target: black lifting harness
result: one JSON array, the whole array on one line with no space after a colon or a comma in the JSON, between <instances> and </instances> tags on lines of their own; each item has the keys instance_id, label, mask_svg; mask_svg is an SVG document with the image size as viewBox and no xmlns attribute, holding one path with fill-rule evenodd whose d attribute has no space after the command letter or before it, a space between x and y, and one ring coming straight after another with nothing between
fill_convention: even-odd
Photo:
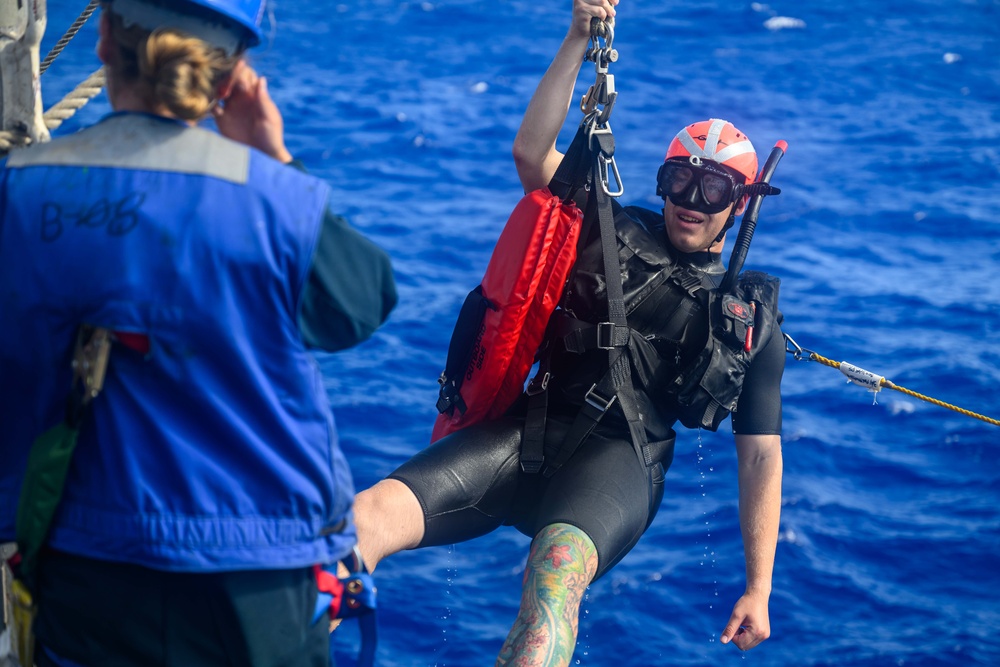
<instances>
[{"instance_id":1,"label":"black lifting harness","mask_svg":"<svg viewBox=\"0 0 1000 667\"><path fill-rule=\"evenodd\" d=\"M577 261L559 310L554 313L539 356L539 373L529 382L526 419L520 461L524 472L551 475L569 459L615 404L627 423L634 450L646 467L654 463L640 407L671 398L676 416L686 427L716 430L724 418L735 409L746 372L757 352L764 348L780 315L777 309L779 280L761 272L739 273L752 237L763 196L780 192L775 188L757 188L748 205L727 271L718 288L681 270L668 251L648 232L655 222L647 219L644 226L631 218L642 218L643 209L627 209L615 217L609 191L608 164L613 165L614 141L609 129L598 129L584 120L549 188L555 193L573 198L584 182L589 187ZM575 401L579 409L555 455L545 460L544 444L550 387L561 384L553 369L553 353L586 353L596 350L606 350L606 362L588 391L581 388ZM645 298L668 287L696 305L678 308L674 319L685 320L690 313L700 310L707 319L708 341L680 341L675 359L667 359L651 340L653 332L632 329L627 318ZM595 220L599 227L603 274L596 276L597 266L582 267L584 257L596 258L586 247ZM780 141L765 163L758 183L768 183L786 145ZM606 297L606 310L578 306L589 299L593 306L601 290ZM685 322L670 322L666 328L680 328ZM593 270L591 283L581 274ZM685 361L678 364L683 346Z\"/></svg>"}]
</instances>

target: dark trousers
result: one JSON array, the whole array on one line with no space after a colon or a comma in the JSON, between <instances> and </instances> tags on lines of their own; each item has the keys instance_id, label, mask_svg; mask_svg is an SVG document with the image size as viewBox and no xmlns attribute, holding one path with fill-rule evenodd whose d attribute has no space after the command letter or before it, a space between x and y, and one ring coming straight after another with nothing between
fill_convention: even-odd
<instances>
[{"instance_id":1,"label":"dark trousers","mask_svg":"<svg viewBox=\"0 0 1000 667\"><path fill-rule=\"evenodd\" d=\"M330 664L328 618L311 623L317 596L316 584L312 569L207 573L174 573L48 551L39 564L37 592L38 612L35 627L37 641L36 660L38 667L56 666L48 653L88 667L197 667L206 666L261 667L326 667Z\"/></svg>"}]
</instances>

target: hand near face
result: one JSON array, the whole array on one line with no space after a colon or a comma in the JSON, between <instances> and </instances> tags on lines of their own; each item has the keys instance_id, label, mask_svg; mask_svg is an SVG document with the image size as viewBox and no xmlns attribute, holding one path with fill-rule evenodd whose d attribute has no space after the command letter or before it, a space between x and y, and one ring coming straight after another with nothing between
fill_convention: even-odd
<instances>
[{"instance_id":1,"label":"hand near face","mask_svg":"<svg viewBox=\"0 0 1000 667\"><path fill-rule=\"evenodd\" d=\"M216 123L223 136L255 148L284 163L290 162L292 158L284 143L282 116L269 94L266 79L260 76L244 61L240 61L230 76L222 101L213 111Z\"/></svg>"}]
</instances>

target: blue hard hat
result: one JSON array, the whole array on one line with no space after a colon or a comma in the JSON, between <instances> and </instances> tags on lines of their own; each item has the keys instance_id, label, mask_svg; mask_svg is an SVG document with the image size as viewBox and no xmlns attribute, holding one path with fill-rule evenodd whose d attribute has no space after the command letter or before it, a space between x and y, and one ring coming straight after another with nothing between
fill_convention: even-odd
<instances>
[{"instance_id":1,"label":"blue hard hat","mask_svg":"<svg viewBox=\"0 0 1000 667\"><path fill-rule=\"evenodd\" d=\"M231 54L261 42L260 22L262 18L265 0L105 0L111 3L112 9L126 20L126 24L136 24L148 30L164 25L173 25L224 48Z\"/></svg>"},{"instance_id":2,"label":"blue hard hat","mask_svg":"<svg viewBox=\"0 0 1000 667\"><path fill-rule=\"evenodd\" d=\"M177 5L184 4L195 5L213 14L220 15L235 23L246 32L245 46L254 46L260 43L261 39L260 25L263 15L265 0L183 0Z\"/></svg>"}]
</instances>

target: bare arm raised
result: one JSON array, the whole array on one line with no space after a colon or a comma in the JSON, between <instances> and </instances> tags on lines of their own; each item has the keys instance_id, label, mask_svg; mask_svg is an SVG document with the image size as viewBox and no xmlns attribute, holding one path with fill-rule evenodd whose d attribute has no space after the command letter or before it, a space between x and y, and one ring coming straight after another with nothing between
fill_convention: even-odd
<instances>
[{"instance_id":1,"label":"bare arm raised","mask_svg":"<svg viewBox=\"0 0 1000 667\"><path fill-rule=\"evenodd\" d=\"M518 174L525 192L548 186L563 156L555 147L555 142L564 123L572 100L575 85L590 37L590 24L593 17L613 20L619 0L574 0L571 26L563 42L532 97L524 116L513 145L513 154Z\"/></svg>"}]
</instances>

